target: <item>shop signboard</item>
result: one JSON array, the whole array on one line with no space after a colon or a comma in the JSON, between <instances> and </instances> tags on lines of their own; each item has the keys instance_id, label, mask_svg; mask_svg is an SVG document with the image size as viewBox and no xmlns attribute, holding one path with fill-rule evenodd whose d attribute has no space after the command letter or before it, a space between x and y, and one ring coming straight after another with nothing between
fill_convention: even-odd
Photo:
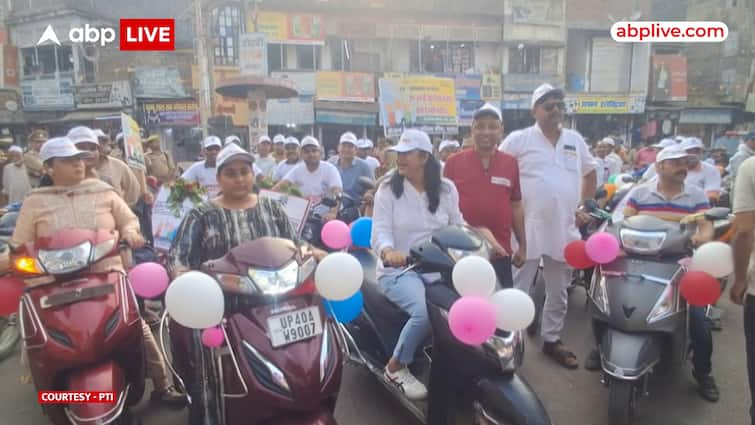
<instances>
[{"instance_id":1,"label":"shop signboard","mask_svg":"<svg viewBox=\"0 0 755 425\"><path fill-rule=\"evenodd\" d=\"M682 102L687 100L688 91L687 76L687 57L680 55L653 55L652 60L652 75L651 98L654 101L678 101Z\"/></svg>"},{"instance_id":2,"label":"shop signboard","mask_svg":"<svg viewBox=\"0 0 755 425\"><path fill-rule=\"evenodd\" d=\"M188 100L184 101L144 102L144 114L147 127L194 126L199 125L199 110L197 102L193 100Z\"/></svg>"},{"instance_id":3,"label":"shop signboard","mask_svg":"<svg viewBox=\"0 0 755 425\"><path fill-rule=\"evenodd\" d=\"M397 78L385 78L379 80L379 104L381 125L387 129L400 129L410 127L457 127L458 123L455 92L453 79L428 76L421 76L410 75Z\"/></svg>"},{"instance_id":4,"label":"shop signboard","mask_svg":"<svg viewBox=\"0 0 755 425\"><path fill-rule=\"evenodd\" d=\"M74 97L73 82L72 78L59 77L59 78L28 80L21 81L21 87L24 109L30 111L59 110L70 110L75 108Z\"/></svg>"},{"instance_id":5,"label":"shop signboard","mask_svg":"<svg viewBox=\"0 0 755 425\"><path fill-rule=\"evenodd\" d=\"M121 108L133 105L133 100L129 81L115 81L111 82L74 85L74 94L77 109L98 109Z\"/></svg>"}]
</instances>

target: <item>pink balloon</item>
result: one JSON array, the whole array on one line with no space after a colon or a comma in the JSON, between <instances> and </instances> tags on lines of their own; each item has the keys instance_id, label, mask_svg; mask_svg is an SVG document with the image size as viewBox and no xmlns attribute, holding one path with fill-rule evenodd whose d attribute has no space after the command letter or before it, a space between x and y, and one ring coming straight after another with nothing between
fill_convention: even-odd
<instances>
[{"instance_id":1,"label":"pink balloon","mask_svg":"<svg viewBox=\"0 0 755 425\"><path fill-rule=\"evenodd\" d=\"M619 242L616 237L609 233L605 232L600 232L592 235L586 242L586 251L588 256L594 261L599 264L606 264L615 260L619 254L620 248Z\"/></svg>"},{"instance_id":2,"label":"pink balloon","mask_svg":"<svg viewBox=\"0 0 755 425\"><path fill-rule=\"evenodd\" d=\"M154 298L163 294L167 289L169 282L169 277L165 268L161 264L147 262L137 265L128 272L129 281L136 295L143 298Z\"/></svg>"},{"instance_id":3,"label":"pink balloon","mask_svg":"<svg viewBox=\"0 0 755 425\"><path fill-rule=\"evenodd\" d=\"M452 306L449 312L448 320L450 329L453 335L462 342L468 345L479 345L486 341L494 334L496 327L496 316L494 307L487 299L471 296L466 296L458 299Z\"/></svg>"},{"instance_id":4,"label":"pink balloon","mask_svg":"<svg viewBox=\"0 0 755 425\"><path fill-rule=\"evenodd\" d=\"M219 347L223 344L224 338L223 330L219 327L213 327L202 330L201 339L204 345L210 348L215 348Z\"/></svg>"},{"instance_id":5,"label":"pink balloon","mask_svg":"<svg viewBox=\"0 0 755 425\"><path fill-rule=\"evenodd\" d=\"M331 220L324 225L321 232L321 238L324 244L330 248L335 249L342 249L348 247L351 243L351 239L349 226L341 220Z\"/></svg>"}]
</instances>

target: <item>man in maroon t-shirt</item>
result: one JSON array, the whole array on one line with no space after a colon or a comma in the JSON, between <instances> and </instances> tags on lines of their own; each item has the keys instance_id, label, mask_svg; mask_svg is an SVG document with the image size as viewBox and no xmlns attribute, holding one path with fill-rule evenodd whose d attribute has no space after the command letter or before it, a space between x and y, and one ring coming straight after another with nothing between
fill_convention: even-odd
<instances>
[{"instance_id":1,"label":"man in maroon t-shirt","mask_svg":"<svg viewBox=\"0 0 755 425\"><path fill-rule=\"evenodd\" d=\"M515 158L498 150L498 146L503 136L503 127L501 113L497 108L487 103L475 112L471 132L474 148L457 153L448 159L444 169L444 176L454 182L459 193L461 210L466 222L475 227L487 228L492 232L497 242L494 248L496 256L492 261L500 282L507 287L512 287L511 263L520 268L526 258L526 241L524 227L524 214L521 199L518 164ZM512 229L517 241L518 248L512 257L511 240Z\"/></svg>"}]
</instances>

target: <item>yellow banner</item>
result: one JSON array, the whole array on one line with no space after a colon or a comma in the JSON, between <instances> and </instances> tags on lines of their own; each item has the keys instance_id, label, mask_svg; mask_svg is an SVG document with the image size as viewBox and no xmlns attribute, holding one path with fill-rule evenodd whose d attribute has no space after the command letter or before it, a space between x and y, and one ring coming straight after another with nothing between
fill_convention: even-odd
<instances>
[{"instance_id":1,"label":"yellow banner","mask_svg":"<svg viewBox=\"0 0 755 425\"><path fill-rule=\"evenodd\" d=\"M406 76L402 78L380 80L380 100L381 122L384 127L406 127L432 125L439 126L458 126L454 81L453 79L422 76Z\"/></svg>"},{"instance_id":2,"label":"yellow banner","mask_svg":"<svg viewBox=\"0 0 755 425\"><path fill-rule=\"evenodd\" d=\"M258 12L256 32L264 33L267 37L267 41L272 43L309 44L323 44L325 37L325 30L322 16L317 14L289 14L278 12ZM254 28L254 14L251 10L247 15L247 27L251 33Z\"/></svg>"},{"instance_id":3,"label":"yellow banner","mask_svg":"<svg viewBox=\"0 0 755 425\"><path fill-rule=\"evenodd\" d=\"M316 75L316 96L318 100L342 101L353 102L374 102L375 98L375 85L374 74L366 73L338 72L334 71L319 71Z\"/></svg>"},{"instance_id":4,"label":"yellow banner","mask_svg":"<svg viewBox=\"0 0 755 425\"><path fill-rule=\"evenodd\" d=\"M121 126L125 142L124 144L126 160L130 167L137 170L146 170L144 154L142 148L141 138L138 123L131 117L125 113L121 113Z\"/></svg>"},{"instance_id":5,"label":"yellow banner","mask_svg":"<svg viewBox=\"0 0 755 425\"><path fill-rule=\"evenodd\" d=\"M225 97L213 91L213 107L212 116L224 115L231 116L232 121L234 126L245 127L249 125L249 112L247 99ZM219 81L229 78L239 76L240 72L238 68L230 67L216 67L213 71L213 81L216 86ZM193 88L198 90L200 87L200 81L197 65L192 65L192 82Z\"/></svg>"}]
</instances>

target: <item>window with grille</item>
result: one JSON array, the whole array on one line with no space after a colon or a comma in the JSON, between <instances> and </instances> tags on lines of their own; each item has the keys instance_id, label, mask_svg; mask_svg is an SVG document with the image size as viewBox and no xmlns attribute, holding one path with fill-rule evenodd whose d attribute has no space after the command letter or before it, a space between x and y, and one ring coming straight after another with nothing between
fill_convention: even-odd
<instances>
[{"instance_id":1,"label":"window with grille","mask_svg":"<svg viewBox=\"0 0 755 425\"><path fill-rule=\"evenodd\" d=\"M211 36L214 40L213 47L214 64L219 65L235 66L239 64L239 40L240 34L244 31L242 15L239 7L230 5L226 5L213 9L211 15Z\"/></svg>"}]
</instances>

